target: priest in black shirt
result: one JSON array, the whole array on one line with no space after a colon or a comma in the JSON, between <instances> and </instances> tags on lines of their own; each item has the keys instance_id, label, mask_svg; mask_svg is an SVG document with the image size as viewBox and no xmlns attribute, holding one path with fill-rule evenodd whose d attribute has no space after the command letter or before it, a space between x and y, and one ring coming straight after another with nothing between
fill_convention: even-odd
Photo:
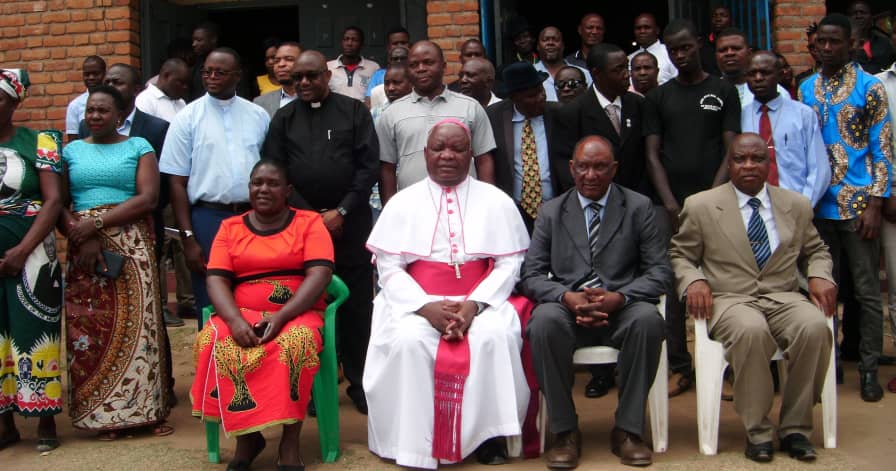
<instances>
[{"instance_id":1,"label":"priest in black shirt","mask_svg":"<svg viewBox=\"0 0 896 471\"><path fill-rule=\"evenodd\" d=\"M359 411L366 414L367 407L361 383L364 361L370 333L372 292L372 267L369 254L364 245L372 226L371 208L368 204L371 189L379 174L379 148L370 113L362 102L330 91L328 85L331 73L327 68L325 56L316 51L305 51L298 57L294 75L299 99L281 108L272 119L261 156L286 162L289 169L289 182L295 187L290 204L296 208L319 211L334 241L336 274L346 282L351 294L339 312L337 332L345 376L350 383L347 393Z\"/></svg>"}]
</instances>

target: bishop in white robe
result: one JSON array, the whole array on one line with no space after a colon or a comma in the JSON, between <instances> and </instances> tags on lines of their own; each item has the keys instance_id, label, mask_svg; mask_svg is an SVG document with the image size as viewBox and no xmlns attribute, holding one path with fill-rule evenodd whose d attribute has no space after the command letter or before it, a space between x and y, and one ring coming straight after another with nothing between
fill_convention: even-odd
<instances>
[{"instance_id":1,"label":"bishop in white robe","mask_svg":"<svg viewBox=\"0 0 896 471\"><path fill-rule=\"evenodd\" d=\"M384 208L367 242L379 272L381 290L374 301L373 322L363 381L369 407L368 438L370 451L383 458L394 459L398 465L434 469L440 463L458 462L496 437L519 436L530 396L520 357L522 342L518 313L508 301L519 274L530 239L513 201L496 187L467 177L472 156L468 129L458 120L445 120L432 127L425 152L429 177L397 193Z\"/></svg>"}]
</instances>

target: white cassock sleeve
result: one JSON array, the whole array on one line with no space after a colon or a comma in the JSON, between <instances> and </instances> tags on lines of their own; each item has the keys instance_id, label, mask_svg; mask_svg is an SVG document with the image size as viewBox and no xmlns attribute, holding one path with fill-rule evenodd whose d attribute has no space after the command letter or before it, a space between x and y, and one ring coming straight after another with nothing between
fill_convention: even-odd
<instances>
[{"instance_id":1,"label":"white cassock sleeve","mask_svg":"<svg viewBox=\"0 0 896 471\"><path fill-rule=\"evenodd\" d=\"M385 253L381 251L375 251L376 264L383 296L394 316L400 316L414 313L429 301L429 296L411 276L406 271L407 263L402 255Z\"/></svg>"},{"instance_id":2,"label":"white cassock sleeve","mask_svg":"<svg viewBox=\"0 0 896 471\"><path fill-rule=\"evenodd\" d=\"M494 307L503 304L510 296L514 287L519 279L521 266L525 257L525 252L520 252L515 254L503 255L494 257L495 263L492 271L474 290L467 299L471 301L482 302Z\"/></svg>"}]
</instances>

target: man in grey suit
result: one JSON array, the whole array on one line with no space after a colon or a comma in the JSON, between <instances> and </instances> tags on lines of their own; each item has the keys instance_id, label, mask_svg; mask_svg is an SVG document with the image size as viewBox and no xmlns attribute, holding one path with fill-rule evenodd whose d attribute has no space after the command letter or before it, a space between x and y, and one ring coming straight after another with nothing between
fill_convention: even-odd
<instances>
[{"instance_id":1,"label":"man in grey suit","mask_svg":"<svg viewBox=\"0 0 896 471\"><path fill-rule=\"evenodd\" d=\"M275 90L261 95L255 98L253 102L265 109L272 119L279 109L292 101L297 97L296 82L293 77L295 70L298 57L301 52L301 48L298 43L288 41L283 43L278 47L275 58L274 72L277 79L281 85L281 89Z\"/></svg>"},{"instance_id":2,"label":"man in grey suit","mask_svg":"<svg viewBox=\"0 0 896 471\"><path fill-rule=\"evenodd\" d=\"M619 403L611 436L611 450L627 465L645 466L652 463L652 451L642 440L647 396L656 374L664 333L664 322L655 305L671 283L672 272L666 257L665 242L656 229L653 206L649 198L611 182L617 170L611 143L599 136L586 136L576 146L569 165L576 187L544 204L538 214L530 248L524 264L521 285L523 293L538 304L526 328L539 385L546 398L551 432L557 435L554 445L545 455L548 468L575 468L582 444L572 394L573 379L572 359L575 347L607 345L619 349Z\"/></svg>"}]
</instances>

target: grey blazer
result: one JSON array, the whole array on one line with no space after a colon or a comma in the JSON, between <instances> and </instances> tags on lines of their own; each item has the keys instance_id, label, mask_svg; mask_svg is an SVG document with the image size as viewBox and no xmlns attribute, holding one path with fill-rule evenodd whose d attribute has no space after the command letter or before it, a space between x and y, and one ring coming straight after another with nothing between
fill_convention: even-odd
<instances>
[{"instance_id":1,"label":"grey blazer","mask_svg":"<svg viewBox=\"0 0 896 471\"><path fill-rule=\"evenodd\" d=\"M598 252L593 261L588 240L584 213L575 188L545 203L538 213L530 247L523 266L520 288L524 295L538 303L557 302L563 293L587 279L593 268L609 291L617 291L626 297L627 302L646 301L655 304L671 285L673 274L668 261L665 242L658 233L654 220L654 207L648 197L612 183L598 235Z\"/></svg>"},{"instance_id":2,"label":"grey blazer","mask_svg":"<svg viewBox=\"0 0 896 471\"><path fill-rule=\"evenodd\" d=\"M253 100L254 103L262 107L269 115L272 119L280 107L281 90L279 89L260 95Z\"/></svg>"}]
</instances>

